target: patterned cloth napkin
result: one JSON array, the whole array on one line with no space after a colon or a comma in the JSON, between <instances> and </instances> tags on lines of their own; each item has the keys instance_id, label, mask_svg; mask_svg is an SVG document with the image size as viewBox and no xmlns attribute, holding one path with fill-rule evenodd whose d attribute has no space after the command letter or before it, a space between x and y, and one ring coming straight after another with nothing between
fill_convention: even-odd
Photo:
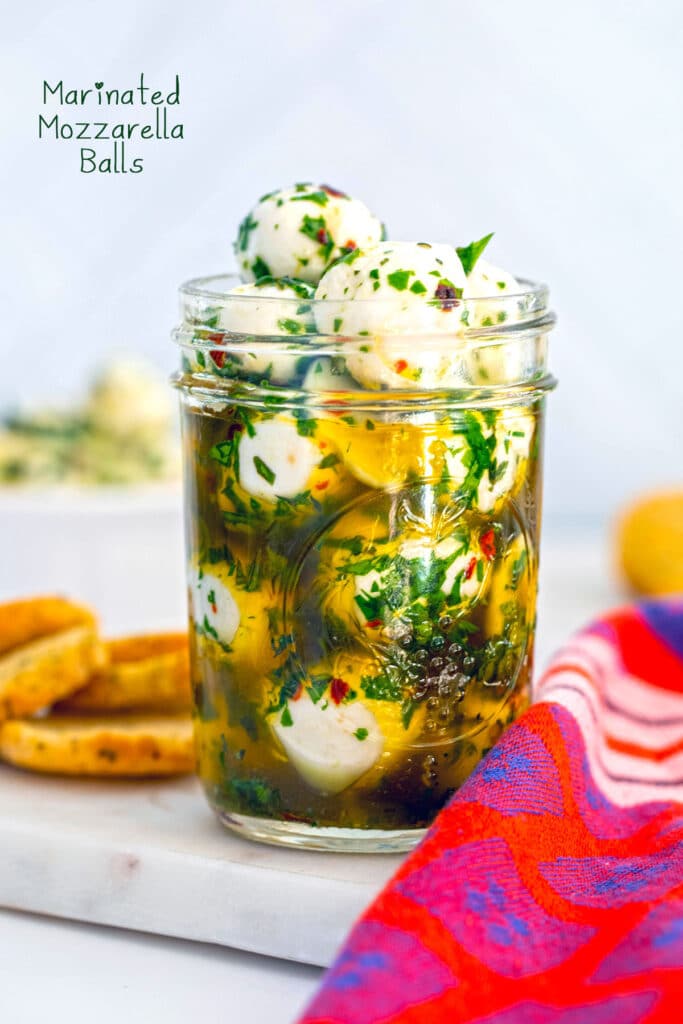
<instances>
[{"instance_id":1,"label":"patterned cloth napkin","mask_svg":"<svg viewBox=\"0 0 683 1024\"><path fill-rule=\"evenodd\" d=\"M356 1024L438 1022L485 1022L489 1024L610 1024L683 1022L683 601L646 603L609 614L573 638L558 654L537 686L536 703L503 737L437 819L429 833L358 922L302 1020L306 1024Z\"/></svg>"}]
</instances>

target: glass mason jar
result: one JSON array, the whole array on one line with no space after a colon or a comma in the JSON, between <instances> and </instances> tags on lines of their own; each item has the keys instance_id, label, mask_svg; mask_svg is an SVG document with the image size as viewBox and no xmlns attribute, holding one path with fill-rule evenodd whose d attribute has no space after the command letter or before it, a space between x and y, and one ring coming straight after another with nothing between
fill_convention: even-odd
<instances>
[{"instance_id":1,"label":"glass mason jar","mask_svg":"<svg viewBox=\"0 0 683 1024\"><path fill-rule=\"evenodd\" d=\"M192 281L181 288L181 324L174 333L182 351L182 368L175 378L182 405L190 623L198 772L211 805L225 825L257 840L322 849L396 851L413 847L440 809L529 701L537 584L544 396L554 383L546 370L547 335L554 323L545 288L525 282L519 294L472 300L445 298L429 333L402 333L393 309L378 302L354 303L356 334L340 335L344 303L227 294L238 280L227 276Z\"/></svg>"}]
</instances>

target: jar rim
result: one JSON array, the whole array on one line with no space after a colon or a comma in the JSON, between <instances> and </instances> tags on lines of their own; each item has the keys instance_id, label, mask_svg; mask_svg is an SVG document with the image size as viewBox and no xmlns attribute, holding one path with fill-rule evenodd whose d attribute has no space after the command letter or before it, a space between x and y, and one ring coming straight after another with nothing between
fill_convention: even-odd
<instances>
[{"instance_id":1,"label":"jar rim","mask_svg":"<svg viewBox=\"0 0 683 1024\"><path fill-rule=\"evenodd\" d=\"M181 284L179 290L181 297L197 299L218 300L229 304L263 302L300 304L304 297L265 296L258 293L246 295L233 293L232 289L240 285L249 284L255 282L244 282L236 272L229 272L191 278ZM424 299L424 303L444 305L449 302L460 305L479 303L495 303L502 304L515 300L533 300L534 307L539 312L548 308L549 287L544 282L537 282L524 277L515 277L521 289L513 292L497 293L469 298L447 299L442 300ZM315 308L336 306L343 302L353 302L354 306L376 307L385 304L395 304L395 297L379 296L367 298L316 299L313 295L304 299Z\"/></svg>"}]
</instances>

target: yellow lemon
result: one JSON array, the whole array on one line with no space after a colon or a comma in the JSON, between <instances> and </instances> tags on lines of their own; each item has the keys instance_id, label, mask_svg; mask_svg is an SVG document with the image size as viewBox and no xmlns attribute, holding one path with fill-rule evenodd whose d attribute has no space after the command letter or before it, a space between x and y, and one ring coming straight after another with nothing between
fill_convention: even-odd
<instances>
[{"instance_id":1,"label":"yellow lemon","mask_svg":"<svg viewBox=\"0 0 683 1024\"><path fill-rule=\"evenodd\" d=\"M637 501L625 511L617 528L617 551L621 570L630 584L637 592L648 595L664 595L683 591L683 489L666 492L654 493Z\"/></svg>"}]
</instances>

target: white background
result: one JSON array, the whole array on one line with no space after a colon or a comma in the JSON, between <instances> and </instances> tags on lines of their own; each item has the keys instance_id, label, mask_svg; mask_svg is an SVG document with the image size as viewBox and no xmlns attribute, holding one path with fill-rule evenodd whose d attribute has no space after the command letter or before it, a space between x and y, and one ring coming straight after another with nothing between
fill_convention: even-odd
<instances>
[{"instance_id":1,"label":"white background","mask_svg":"<svg viewBox=\"0 0 683 1024\"><path fill-rule=\"evenodd\" d=\"M552 531L606 526L625 497L648 485L681 480L683 332L683 116L683 5L677 0L646 4L624 0L430 2L215 2L84 2L7 4L2 21L1 275L4 309L0 331L0 406L22 399L73 395L108 349L139 349L170 370L174 360L167 333L175 318L175 285L185 278L230 267L235 225L256 196L279 185L307 178L325 180L364 198L387 221L392 237L464 242L495 229L494 257L512 270L549 281L561 325L554 336L552 363L562 387L551 399L545 524ZM134 86L141 70L150 84L168 91L179 72L185 141L132 146L145 160L144 174L108 176L79 174L78 143L37 141L43 78L73 87ZM94 109L62 108L74 120L98 119ZM123 108L122 120L139 119L140 109Z\"/></svg>"}]
</instances>

